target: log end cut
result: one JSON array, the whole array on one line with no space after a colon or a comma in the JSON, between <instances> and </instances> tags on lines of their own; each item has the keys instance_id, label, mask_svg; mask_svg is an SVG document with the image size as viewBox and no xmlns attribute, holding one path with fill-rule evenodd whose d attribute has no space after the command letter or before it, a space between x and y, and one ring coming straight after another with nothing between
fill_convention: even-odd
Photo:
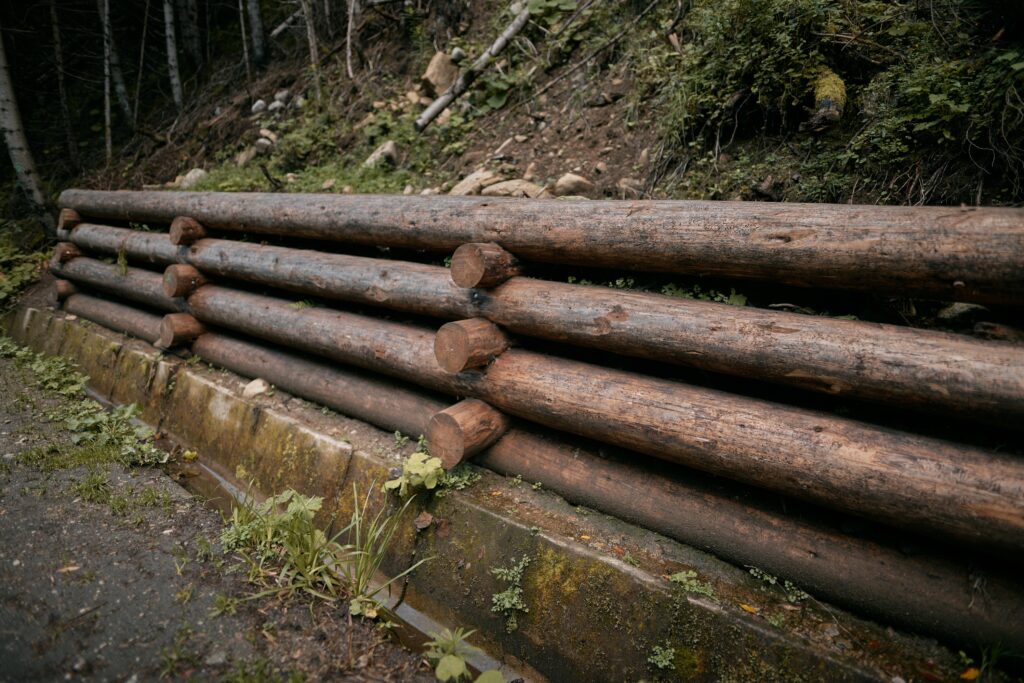
<instances>
[{"instance_id":1,"label":"log end cut","mask_svg":"<svg viewBox=\"0 0 1024 683\"><path fill-rule=\"evenodd\" d=\"M160 323L159 336L155 344L158 348L167 349L192 341L205 332L204 326L190 314L184 313L171 313L163 317Z\"/></svg>"},{"instance_id":2,"label":"log end cut","mask_svg":"<svg viewBox=\"0 0 1024 683\"><path fill-rule=\"evenodd\" d=\"M460 246L453 254L450 271L452 280L457 286L465 288L488 288L496 286L510 278L520 274L520 269L516 258L496 243L471 243Z\"/></svg>"},{"instance_id":3,"label":"log end cut","mask_svg":"<svg viewBox=\"0 0 1024 683\"><path fill-rule=\"evenodd\" d=\"M467 399L432 416L428 424L426 435L428 449L430 454L440 459L444 468L450 469L490 446L507 431L509 424L507 417L484 402L477 399Z\"/></svg>"},{"instance_id":4,"label":"log end cut","mask_svg":"<svg viewBox=\"0 0 1024 683\"><path fill-rule=\"evenodd\" d=\"M440 328L435 337L434 352L439 365L447 372L455 374L471 368L481 367L486 365L508 348L508 342L503 332L491 322L481 317L448 323Z\"/></svg>"},{"instance_id":5,"label":"log end cut","mask_svg":"<svg viewBox=\"0 0 1024 683\"><path fill-rule=\"evenodd\" d=\"M171 224L169 234L171 243L175 245L190 245L206 236L205 228L197 221L189 217L179 216L174 219Z\"/></svg>"}]
</instances>

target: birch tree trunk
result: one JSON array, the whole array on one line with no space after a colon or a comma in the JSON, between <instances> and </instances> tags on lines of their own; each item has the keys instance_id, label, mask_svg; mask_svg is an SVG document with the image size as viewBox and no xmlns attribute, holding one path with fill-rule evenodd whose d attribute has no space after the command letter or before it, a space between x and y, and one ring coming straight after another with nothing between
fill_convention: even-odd
<instances>
[{"instance_id":1,"label":"birch tree trunk","mask_svg":"<svg viewBox=\"0 0 1024 683\"><path fill-rule=\"evenodd\" d=\"M246 80L247 90L250 96L252 95L252 68L246 32L246 23L245 10L243 0L238 0L238 5L243 53L246 72Z\"/></svg>"},{"instance_id":2,"label":"birch tree trunk","mask_svg":"<svg viewBox=\"0 0 1024 683\"><path fill-rule=\"evenodd\" d=\"M173 8L171 0L163 0L168 70L172 90L172 94L176 107L180 111L183 107L183 93L178 60Z\"/></svg>"},{"instance_id":3,"label":"birch tree trunk","mask_svg":"<svg viewBox=\"0 0 1024 683\"><path fill-rule=\"evenodd\" d=\"M111 81L111 41L109 15L109 0L98 0L99 9L103 31L104 102L104 135L106 163L108 167L112 160Z\"/></svg>"},{"instance_id":4,"label":"birch tree trunk","mask_svg":"<svg viewBox=\"0 0 1024 683\"><path fill-rule=\"evenodd\" d=\"M119 106L127 124L133 127L134 119L127 88L125 83L118 53L114 41L110 18L109 7L105 5L104 0L97 0L97 8L100 16L104 37L104 61L109 63L110 77L112 81L113 91L116 95Z\"/></svg>"},{"instance_id":5,"label":"birch tree trunk","mask_svg":"<svg viewBox=\"0 0 1024 683\"><path fill-rule=\"evenodd\" d=\"M150 0L146 0L144 12L144 20L142 30L138 69L137 76L134 103L132 111L132 122L133 128L137 126L142 78L144 70L145 59L146 41L148 31Z\"/></svg>"},{"instance_id":6,"label":"birch tree trunk","mask_svg":"<svg viewBox=\"0 0 1024 683\"><path fill-rule=\"evenodd\" d=\"M56 0L50 0L49 7L53 37L55 61L57 72L57 80L60 108L65 131L68 159L76 171L80 168L80 161L77 142L72 129L70 110L68 102L64 76L63 46L60 28L59 18L56 7Z\"/></svg>"},{"instance_id":7,"label":"birch tree trunk","mask_svg":"<svg viewBox=\"0 0 1024 683\"><path fill-rule=\"evenodd\" d=\"M318 106L321 102L322 98L320 76L318 43L314 21L315 16L311 0L299 0L306 26L307 40L309 49L310 69L311 67L315 95Z\"/></svg>"},{"instance_id":8,"label":"birch tree trunk","mask_svg":"<svg viewBox=\"0 0 1024 683\"><path fill-rule=\"evenodd\" d=\"M53 234L54 228L53 218L46 211L44 197L39 176L28 144L14 92L2 37L2 30L0 30L0 127L3 133L6 146L19 183L43 220L49 233Z\"/></svg>"},{"instance_id":9,"label":"birch tree trunk","mask_svg":"<svg viewBox=\"0 0 1024 683\"><path fill-rule=\"evenodd\" d=\"M257 66L262 66L265 62L266 57L265 36L261 14L259 0L248 0L247 5L249 18L253 60Z\"/></svg>"}]
</instances>

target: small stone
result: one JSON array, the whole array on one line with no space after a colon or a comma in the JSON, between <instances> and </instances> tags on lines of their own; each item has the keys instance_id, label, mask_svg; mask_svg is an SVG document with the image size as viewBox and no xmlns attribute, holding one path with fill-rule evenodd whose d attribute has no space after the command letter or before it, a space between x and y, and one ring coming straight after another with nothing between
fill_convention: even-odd
<instances>
[{"instance_id":1,"label":"small stone","mask_svg":"<svg viewBox=\"0 0 1024 683\"><path fill-rule=\"evenodd\" d=\"M241 167L245 166L254 159L258 152L255 146L250 146L238 153L235 157L236 166Z\"/></svg>"},{"instance_id":2,"label":"small stone","mask_svg":"<svg viewBox=\"0 0 1024 683\"><path fill-rule=\"evenodd\" d=\"M415 192L414 188L411 184L407 184L404 188L403 191L403 195L411 195Z\"/></svg>"},{"instance_id":3,"label":"small stone","mask_svg":"<svg viewBox=\"0 0 1024 683\"><path fill-rule=\"evenodd\" d=\"M283 104L285 104L289 101L290 97L290 92L286 89L282 89L277 91L274 95L274 100Z\"/></svg>"},{"instance_id":4,"label":"small stone","mask_svg":"<svg viewBox=\"0 0 1024 683\"><path fill-rule=\"evenodd\" d=\"M255 150L259 154L264 154L268 153L273 146L273 142L266 138L259 138L254 145Z\"/></svg>"},{"instance_id":5,"label":"small stone","mask_svg":"<svg viewBox=\"0 0 1024 683\"><path fill-rule=\"evenodd\" d=\"M594 166L595 173L602 174L606 173L608 169L607 163L600 161Z\"/></svg>"},{"instance_id":6,"label":"small stone","mask_svg":"<svg viewBox=\"0 0 1024 683\"><path fill-rule=\"evenodd\" d=\"M335 179L328 179L323 182L320 189L328 190L334 187L335 183Z\"/></svg>"},{"instance_id":7,"label":"small stone","mask_svg":"<svg viewBox=\"0 0 1024 683\"><path fill-rule=\"evenodd\" d=\"M342 193L347 194L351 194L354 192L354 188L350 185L345 185L342 189Z\"/></svg>"},{"instance_id":8,"label":"small stone","mask_svg":"<svg viewBox=\"0 0 1024 683\"><path fill-rule=\"evenodd\" d=\"M189 189L197 184L207 176L207 172L200 168L193 168L182 177L178 185L181 189Z\"/></svg>"},{"instance_id":9,"label":"small stone","mask_svg":"<svg viewBox=\"0 0 1024 683\"><path fill-rule=\"evenodd\" d=\"M407 92L406 91L405 96L407 100L414 104L418 104L420 100L420 94L414 90L411 90Z\"/></svg>"},{"instance_id":10,"label":"small stone","mask_svg":"<svg viewBox=\"0 0 1024 683\"><path fill-rule=\"evenodd\" d=\"M430 105L433 101L431 98L421 95L418 100L418 104L425 107Z\"/></svg>"},{"instance_id":11,"label":"small stone","mask_svg":"<svg viewBox=\"0 0 1024 683\"><path fill-rule=\"evenodd\" d=\"M557 180L554 187L553 192L556 196L564 196L575 195L584 196L594 190L594 185L590 181L583 177L572 173L566 173Z\"/></svg>"},{"instance_id":12,"label":"small stone","mask_svg":"<svg viewBox=\"0 0 1024 683\"><path fill-rule=\"evenodd\" d=\"M429 527L433 523L434 519L433 515L427 511L423 510L414 520L414 525L417 530L421 531Z\"/></svg>"},{"instance_id":13,"label":"small stone","mask_svg":"<svg viewBox=\"0 0 1024 683\"><path fill-rule=\"evenodd\" d=\"M451 195L462 196L479 194L484 188L499 182L502 180L500 176L487 169L478 169L463 179L453 187L451 189L448 194Z\"/></svg>"},{"instance_id":14,"label":"small stone","mask_svg":"<svg viewBox=\"0 0 1024 683\"><path fill-rule=\"evenodd\" d=\"M258 131L260 136L269 140L275 144L278 140L278 136L274 132L266 128L262 128Z\"/></svg>"},{"instance_id":15,"label":"small stone","mask_svg":"<svg viewBox=\"0 0 1024 683\"><path fill-rule=\"evenodd\" d=\"M482 189L481 195L486 196L521 197L536 198L546 194L545 188L525 180L519 179L499 182Z\"/></svg>"},{"instance_id":16,"label":"small stone","mask_svg":"<svg viewBox=\"0 0 1024 683\"><path fill-rule=\"evenodd\" d=\"M528 137L520 134L521 135L516 135L514 136L514 140L519 143L521 143L527 141Z\"/></svg>"},{"instance_id":17,"label":"small stone","mask_svg":"<svg viewBox=\"0 0 1024 683\"><path fill-rule=\"evenodd\" d=\"M204 663L209 666L219 666L225 664L227 661L227 652L221 649L218 649L213 651L205 658Z\"/></svg>"},{"instance_id":18,"label":"small stone","mask_svg":"<svg viewBox=\"0 0 1024 683\"><path fill-rule=\"evenodd\" d=\"M284 108L286 104L276 100L270 104L267 109L268 112L273 113L278 111Z\"/></svg>"},{"instance_id":19,"label":"small stone","mask_svg":"<svg viewBox=\"0 0 1024 683\"><path fill-rule=\"evenodd\" d=\"M432 188L427 188L421 191L420 194L425 196L441 194L441 187L434 187Z\"/></svg>"},{"instance_id":20,"label":"small stone","mask_svg":"<svg viewBox=\"0 0 1024 683\"><path fill-rule=\"evenodd\" d=\"M648 148L644 148L639 155L638 164L641 168L645 167L649 164L650 158L650 153Z\"/></svg>"},{"instance_id":21,"label":"small stone","mask_svg":"<svg viewBox=\"0 0 1024 683\"><path fill-rule=\"evenodd\" d=\"M261 378L257 378L248 383L243 390L243 398L250 399L266 393L270 391L271 385L265 380Z\"/></svg>"},{"instance_id":22,"label":"small stone","mask_svg":"<svg viewBox=\"0 0 1024 683\"><path fill-rule=\"evenodd\" d=\"M368 168L372 168L385 165L394 167L397 163L398 155L398 145L392 140L388 140L378 146L370 156L364 161L363 166Z\"/></svg>"},{"instance_id":23,"label":"small stone","mask_svg":"<svg viewBox=\"0 0 1024 683\"><path fill-rule=\"evenodd\" d=\"M523 179L527 181L532 181L536 179L537 168L537 164L534 162L530 162L527 167L525 172L523 175Z\"/></svg>"},{"instance_id":24,"label":"small stone","mask_svg":"<svg viewBox=\"0 0 1024 683\"><path fill-rule=\"evenodd\" d=\"M458 47L454 47L451 52L451 60L456 64L462 61L466 57L466 53L462 48Z\"/></svg>"},{"instance_id":25,"label":"small stone","mask_svg":"<svg viewBox=\"0 0 1024 683\"><path fill-rule=\"evenodd\" d=\"M439 51L435 53L420 80L428 93L436 96L447 90L457 79L459 72L458 67L449 55Z\"/></svg>"},{"instance_id":26,"label":"small stone","mask_svg":"<svg viewBox=\"0 0 1024 683\"><path fill-rule=\"evenodd\" d=\"M289 172L291 173L286 173L285 178L286 183L295 183L298 178L297 173Z\"/></svg>"},{"instance_id":27,"label":"small stone","mask_svg":"<svg viewBox=\"0 0 1024 683\"><path fill-rule=\"evenodd\" d=\"M262 99L257 99L253 104L250 111L254 114L258 114L267 110L267 103Z\"/></svg>"}]
</instances>

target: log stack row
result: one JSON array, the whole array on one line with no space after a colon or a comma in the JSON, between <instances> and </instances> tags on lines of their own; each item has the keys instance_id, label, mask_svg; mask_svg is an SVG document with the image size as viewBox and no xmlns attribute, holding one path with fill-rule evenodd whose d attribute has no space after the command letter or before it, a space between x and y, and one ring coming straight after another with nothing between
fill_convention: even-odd
<instances>
[{"instance_id":1,"label":"log stack row","mask_svg":"<svg viewBox=\"0 0 1024 683\"><path fill-rule=\"evenodd\" d=\"M625 356L927 413L1013 429L1024 415L1024 346L928 330L826 318L529 278L536 261L763 278L792 284L840 286L1013 305L1024 303L1024 212L1017 210L912 209L672 202L528 202L473 199L95 192L69 191L62 195L62 242L52 262L67 310L167 348L188 344L197 356L381 426L427 436L429 449L449 467L469 458L498 471L540 481L571 499L634 521L743 565L761 566L841 605L962 642L1024 642L1024 591L1011 577L1024 566L1024 458L1008 453L903 431L623 368ZM295 238L454 252L450 268L295 247ZM868 537L843 534L819 518L784 513L769 492L873 521ZM968 577L977 570L948 550L961 543L977 559L1004 554L1010 562L986 566L988 600L977 600ZM233 232L275 234L289 246L259 244L217 236ZM146 232L95 221L170 223L170 232ZM282 291L346 303L350 309L304 305ZM893 539L894 527L925 549L908 556ZM382 317L387 310L437 321L404 323Z\"/></svg>"}]
</instances>

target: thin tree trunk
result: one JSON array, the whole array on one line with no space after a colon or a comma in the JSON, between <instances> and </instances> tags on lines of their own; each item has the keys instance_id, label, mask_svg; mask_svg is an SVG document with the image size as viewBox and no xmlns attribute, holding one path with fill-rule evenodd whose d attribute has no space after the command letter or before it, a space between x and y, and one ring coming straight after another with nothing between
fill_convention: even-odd
<instances>
[{"instance_id":1,"label":"thin tree trunk","mask_svg":"<svg viewBox=\"0 0 1024 683\"><path fill-rule=\"evenodd\" d=\"M142 80L145 57L146 40L148 31L150 0L146 0L144 12L144 21L142 31L138 71L136 85L135 98L132 115L133 129L137 124Z\"/></svg>"},{"instance_id":2,"label":"thin tree trunk","mask_svg":"<svg viewBox=\"0 0 1024 683\"><path fill-rule=\"evenodd\" d=\"M259 0L247 0L253 58L257 66L261 66L265 63L266 57L265 37L263 24L260 9Z\"/></svg>"},{"instance_id":3,"label":"thin tree trunk","mask_svg":"<svg viewBox=\"0 0 1024 683\"><path fill-rule=\"evenodd\" d=\"M171 0L163 0L168 69L174 102L179 112L183 107L183 93L178 61L173 7Z\"/></svg>"},{"instance_id":4,"label":"thin tree trunk","mask_svg":"<svg viewBox=\"0 0 1024 683\"><path fill-rule=\"evenodd\" d=\"M5 144L19 183L42 218L48 232L54 234L55 226L53 219L46 211L45 202L40 180L25 134L11 79L2 38L2 31L0 31L0 128L3 132Z\"/></svg>"},{"instance_id":5,"label":"thin tree trunk","mask_svg":"<svg viewBox=\"0 0 1024 683\"><path fill-rule=\"evenodd\" d=\"M242 44L246 73L246 83L250 98L252 93L252 68L246 33L246 20L243 0L238 0L238 6L240 22Z\"/></svg>"},{"instance_id":6,"label":"thin tree trunk","mask_svg":"<svg viewBox=\"0 0 1024 683\"><path fill-rule=\"evenodd\" d=\"M99 0L99 7L103 32L103 41L104 93L104 133L106 165L112 163L112 134L111 129L112 125L111 106L111 42L109 14L109 0Z\"/></svg>"},{"instance_id":7,"label":"thin tree trunk","mask_svg":"<svg viewBox=\"0 0 1024 683\"><path fill-rule=\"evenodd\" d=\"M309 50L310 67L312 72L315 96L318 106L321 102L322 98L320 76L318 43L314 22L315 14L310 0L300 0L300 5L302 9L305 23Z\"/></svg>"},{"instance_id":8,"label":"thin tree trunk","mask_svg":"<svg viewBox=\"0 0 1024 683\"><path fill-rule=\"evenodd\" d=\"M202 65L202 55L198 22L198 9L195 0L176 0L178 21L185 50L196 66Z\"/></svg>"},{"instance_id":9,"label":"thin tree trunk","mask_svg":"<svg viewBox=\"0 0 1024 683\"><path fill-rule=\"evenodd\" d=\"M56 7L56 0L50 0L49 6L54 44L55 61L57 70L57 81L61 113L65 131L68 158L75 170L81 169L77 143L72 128L70 112L65 85L63 51L59 19Z\"/></svg>"},{"instance_id":10,"label":"thin tree trunk","mask_svg":"<svg viewBox=\"0 0 1024 683\"><path fill-rule=\"evenodd\" d=\"M354 79L354 71L352 63L352 51L353 27L355 20L358 0L347 0L348 4L346 35L346 65L347 73L350 79Z\"/></svg>"},{"instance_id":11,"label":"thin tree trunk","mask_svg":"<svg viewBox=\"0 0 1024 683\"><path fill-rule=\"evenodd\" d=\"M104 59L108 62L113 86L113 91L116 95L118 103L128 125L133 126L134 117L117 50L114 41L109 12L109 7L105 6L104 0L97 0L97 5L105 37Z\"/></svg>"}]
</instances>

